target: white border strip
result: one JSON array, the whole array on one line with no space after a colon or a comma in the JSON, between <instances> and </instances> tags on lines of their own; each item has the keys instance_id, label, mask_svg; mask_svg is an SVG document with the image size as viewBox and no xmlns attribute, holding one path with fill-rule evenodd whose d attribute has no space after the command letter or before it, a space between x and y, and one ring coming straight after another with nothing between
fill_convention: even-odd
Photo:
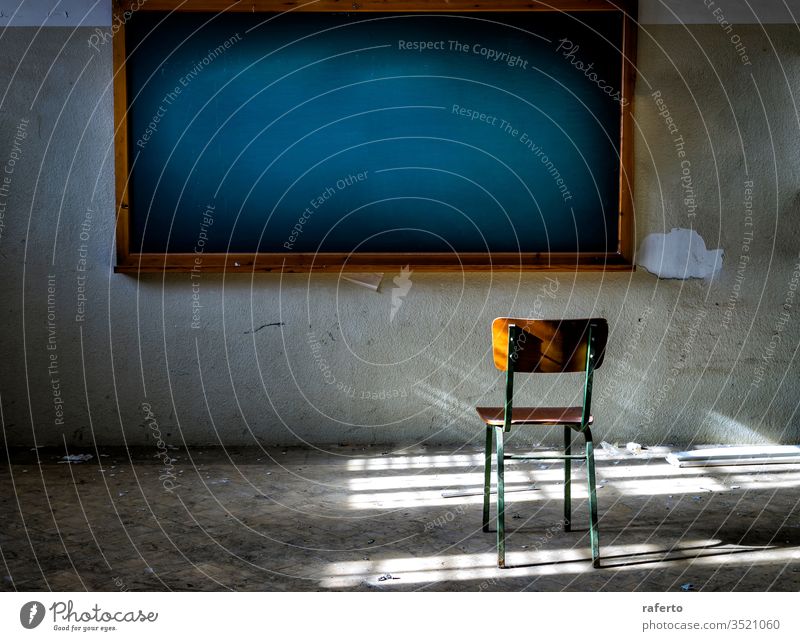
<instances>
[{"instance_id":1,"label":"white border strip","mask_svg":"<svg viewBox=\"0 0 800 641\"><path fill-rule=\"evenodd\" d=\"M664 593L593 592L582 599L583 620L590 621L598 637L626 641L673 639L794 641L799 635L796 592L726 592L738 586L719 577L708 582L709 592L689 593L704 588L703 577L691 585L692 576L708 577L714 570L725 568L731 576L753 569L766 577L755 582L766 586L770 576L779 577L778 589L791 589L793 578L790 569L797 564L797 550L780 542L770 545L718 545L719 541L690 538L674 542L671 552L658 543L612 548L614 569L592 570L582 549L568 555L581 559L572 563L498 570L491 554L423 556L394 560L391 556L375 565L407 567L396 571L398 581L377 582L382 570L344 575L355 563L331 564L332 576L357 581L366 573L372 592L394 592L390 595L330 592L287 593L225 592L206 593L129 591L94 593L7 592L0 594L0 618L6 638L138 641L145 639L329 638L336 621L343 622L348 612L358 612L347 621L347 638L352 641L408 641L414 638L479 640L494 637L497 631L497 618L472 616L473 612L505 607L508 612L535 612L538 637L563 637L563 622L575 612L575 595L564 592L511 592L500 595L493 590L516 589L526 581L509 582L515 578L539 574L567 575L594 574L604 578L619 572L620 576L671 566L676 581L687 587ZM473 592L399 592L400 586L444 589L435 580L444 573L456 584L465 579ZM272 582L269 572L252 570L252 588L270 589ZM126 591L125 580L142 573L133 567L117 579ZM413 570L424 566L428 559L448 568ZM23 621L39 626L33 632L23 628ZM265 558L266 568L278 560ZM473 562L459 568L459 559ZM312 589L320 584L310 581L306 587ZM109 575L109 591L116 584ZM668 555L676 560L658 562Z\"/></svg>"}]
</instances>

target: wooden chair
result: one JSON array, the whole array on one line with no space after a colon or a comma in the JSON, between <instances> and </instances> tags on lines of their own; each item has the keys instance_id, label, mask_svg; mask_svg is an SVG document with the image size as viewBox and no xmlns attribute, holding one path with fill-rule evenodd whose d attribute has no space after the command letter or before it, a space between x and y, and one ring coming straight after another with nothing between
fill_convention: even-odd
<instances>
[{"instance_id":1,"label":"wooden chair","mask_svg":"<svg viewBox=\"0 0 800 641\"><path fill-rule=\"evenodd\" d=\"M497 539L498 567L505 568L505 528L504 459L564 459L564 530L569 531L571 527L571 460L585 459L587 467L590 521L590 538L593 566L599 568L599 539L593 443L590 428L593 418L590 412L593 372L602 364L608 333L606 319L533 320L501 317L494 320L492 326L494 365L506 373L505 402L503 407L477 407L477 412L486 425L486 434L483 517L483 531L489 531L492 454L492 435L495 434L497 467ZM574 407L513 407L514 373L559 373L584 372L583 405ZM538 456L509 455L504 453L504 433L519 425L564 426L564 455ZM583 455L571 455L572 430L581 433L586 441Z\"/></svg>"}]
</instances>

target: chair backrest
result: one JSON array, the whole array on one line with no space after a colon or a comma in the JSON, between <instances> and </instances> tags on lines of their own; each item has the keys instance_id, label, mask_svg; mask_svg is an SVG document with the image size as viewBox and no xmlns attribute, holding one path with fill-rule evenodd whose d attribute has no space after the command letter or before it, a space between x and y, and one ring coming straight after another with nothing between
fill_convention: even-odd
<instances>
[{"instance_id":1,"label":"chair backrest","mask_svg":"<svg viewBox=\"0 0 800 641\"><path fill-rule=\"evenodd\" d=\"M516 361L513 368L515 372L548 373L577 372L586 370L587 347L590 327L594 358L594 369L598 368L602 363L608 335L607 321L602 318L545 320L501 317L494 320L492 326L494 365L501 371L507 371L509 347L509 326L516 325L520 330L515 351Z\"/></svg>"}]
</instances>

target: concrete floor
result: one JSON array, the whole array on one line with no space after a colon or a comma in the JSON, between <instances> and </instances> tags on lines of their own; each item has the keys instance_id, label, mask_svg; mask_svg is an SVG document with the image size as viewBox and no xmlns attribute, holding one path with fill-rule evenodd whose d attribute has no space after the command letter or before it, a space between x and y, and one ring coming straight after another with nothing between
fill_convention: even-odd
<instances>
[{"instance_id":1,"label":"concrete floor","mask_svg":"<svg viewBox=\"0 0 800 641\"><path fill-rule=\"evenodd\" d=\"M39 450L40 466L33 451L13 452L0 470L0 545L4 590L392 590L676 591L688 583L695 590L800 590L800 465L678 470L664 462L662 449L615 459L598 454L602 569L593 571L589 562L583 465L575 471L575 532L562 533L561 469L534 462L509 462L507 476L510 487L535 489L507 495L509 570L495 567L494 535L480 532L481 495L445 499L441 493L451 488L480 488L482 457L478 450L355 448L341 446L319 450L302 449L174 450L172 468L151 451L81 450L95 458L80 464L59 463L65 452Z\"/></svg>"}]
</instances>

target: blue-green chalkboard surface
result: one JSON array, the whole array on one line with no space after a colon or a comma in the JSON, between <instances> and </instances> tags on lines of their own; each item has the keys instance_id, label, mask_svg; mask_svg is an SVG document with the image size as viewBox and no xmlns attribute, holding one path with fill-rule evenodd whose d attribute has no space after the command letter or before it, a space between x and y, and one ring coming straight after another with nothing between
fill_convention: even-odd
<instances>
[{"instance_id":1,"label":"blue-green chalkboard surface","mask_svg":"<svg viewBox=\"0 0 800 641\"><path fill-rule=\"evenodd\" d=\"M126 25L132 252L615 252L618 232L621 53L621 13L555 13L363 14L167 13L140 11Z\"/></svg>"}]
</instances>

